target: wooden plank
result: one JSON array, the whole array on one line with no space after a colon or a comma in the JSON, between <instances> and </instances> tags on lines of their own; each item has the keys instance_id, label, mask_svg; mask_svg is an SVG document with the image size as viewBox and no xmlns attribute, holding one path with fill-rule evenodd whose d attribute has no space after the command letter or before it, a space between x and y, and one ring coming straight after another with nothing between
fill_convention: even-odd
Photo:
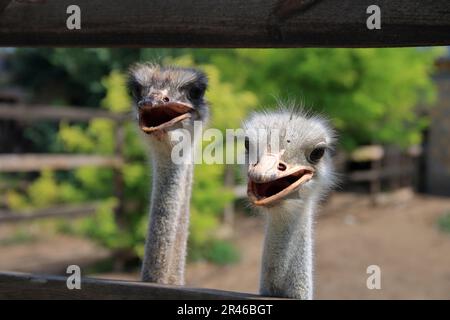
<instances>
[{"instance_id":1,"label":"wooden plank","mask_svg":"<svg viewBox=\"0 0 450 320\"><path fill-rule=\"evenodd\" d=\"M450 44L450 1L446 0L353 0L215 0L182 1L178 0L133 0L125 1L79 0L75 3L81 8L81 30L67 30L67 7L73 4L73 0L44 1L13 1L0 15L0 46L103 46L182 47L302 47L309 46L332 47L367 47L445 45ZM366 21L369 16L366 12L368 7L375 4L381 8L381 30L367 30Z\"/></svg>"},{"instance_id":2,"label":"wooden plank","mask_svg":"<svg viewBox=\"0 0 450 320\"><path fill-rule=\"evenodd\" d=\"M404 176L410 175L414 173L414 166L404 166L402 167L392 167L376 169L368 170L360 170L352 172L348 175L348 179L353 182L375 181L376 180Z\"/></svg>"},{"instance_id":3,"label":"wooden plank","mask_svg":"<svg viewBox=\"0 0 450 320\"><path fill-rule=\"evenodd\" d=\"M12 0L0 0L0 15L1 13L9 4Z\"/></svg>"},{"instance_id":4,"label":"wooden plank","mask_svg":"<svg viewBox=\"0 0 450 320\"><path fill-rule=\"evenodd\" d=\"M0 172L24 172L39 171L43 169L62 170L67 170L85 166L109 167L116 168L123 165L123 161L120 157L112 156L84 155L63 155L41 154L0 154Z\"/></svg>"},{"instance_id":5,"label":"wooden plank","mask_svg":"<svg viewBox=\"0 0 450 320\"><path fill-rule=\"evenodd\" d=\"M107 112L109 111L90 108L78 107L57 107L42 105L5 104L0 103L0 119L7 119L28 121L43 120L67 120L88 121L94 118L105 118L117 121L123 121L131 118L128 114Z\"/></svg>"},{"instance_id":6,"label":"wooden plank","mask_svg":"<svg viewBox=\"0 0 450 320\"><path fill-rule=\"evenodd\" d=\"M263 300L268 298L257 295L242 293L209 289L203 289L138 282L134 282L88 278L81 278L81 290L69 290L66 285L67 278L60 276L36 275L11 272L2 272L0 275L0 299L82 299L86 300L97 299L129 300L158 299L191 299L195 300L228 299L254 299Z\"/></svg>"},{"instance_id":7,"label":"wooden plank","mask_svg":"<svg viewBox=\"0 0 450 320\"><path fill-rule=\"evenodd\" d=\"M89 204L76 205L64 206L59 206L43 209L36 210L29 212L20 212L0 211L0 223L13 222L28 221L46 218L52 218L67 217L74 218L94 214L98 207L98 203L91 203Z\"/></svg>"},{"instance_id":8,"label":"wooden plank","mask_svg":"<svg viewBox=\"0 0 450 320\"><path fill-rule=\"evenodd\" d=\"M224 226L229 228L231 230L233 229L235 218L235 211L234 202L229 202L225 207L223 213L223 222ZM224 186L227 188L231 188L235 187L235 175L234 166L230 164L226 164L224 176Z\"/></svg>"},{"instance_id":9,"label":"wooden plank","mask_svg":"<svg viewBox=\"0 0 450 320\"><path fill-rule=\"evenodd\" d=\"M358 162L362 162L377 161L381 160L384 156L384 150L382 146L376 145L366 145L368 146L363 146L359 147L350 154L350 159L353 161Z\"/></svg>"},{"instance_id":10,"label":"wooden plank","mask_svg":"<svg viewBox=\"0 0 450 320\"><path fill-rule=\"evenodd\" d=\"M125 183L124 179L123 172L120 168L114 168L113 173L114 195L118 202L118 204L114 210L115 216L115 220L120 230L126 230L129 225L129 219L126 215L125 204ZM123 154L123 150L125 141L125 128L119 123L115 129L115 148L114 153L117 158L121 158Z\"/></svg>"},{"instance_id":11,"label":"wooden plank","mask_svg":"<svg viewBox=\"0 0 450 320\"><path fill-rule=\"evenodd\" d=\"M14 104L18 103L24 99L24 93L22 90L14 88L1 88L0 91L0 103L14 103Z\"/></svg>"}]
</instances>

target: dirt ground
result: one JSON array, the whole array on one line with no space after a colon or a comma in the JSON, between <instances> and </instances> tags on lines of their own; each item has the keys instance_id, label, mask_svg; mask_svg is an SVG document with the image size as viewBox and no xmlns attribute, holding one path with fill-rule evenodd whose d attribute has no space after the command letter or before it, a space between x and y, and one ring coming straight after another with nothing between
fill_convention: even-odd
<instances>
[{"instance_id":1,"label":"dirt ground","mask_svg":"<svg viewBox=\"0 0 450 320\"><path fill-rule=\"evenodd\" d=\"M401 191L394 195L379 197L377 206L371 206L369 197L352 194L338 193L333 195L322 208L316 222L315 243L315 299L450 299L450 235L439 231L436 225L437 218L450 210L450 198L411 195L408 191ZM187 269L187 284L191 286L257 293L264 222L262 217L241 217L237 218L233 241L242 253L239 263L228 266L218 266L203 262L190 264ZM107 251L94 245L87 240L57 235L59 236L39 239L30 243L0 246L0 270L9 270L29 272L61 272L63 266L73 263L87 265L96 259L101 259L109 256ZM381 290L369 290L366 286L367 275L366 270L369 265L378 265L381 269ZM138 274L113 274L109 273L96 276L120 279L137 279ZM6 226L0 226L0 241L5 234Z\"/></svg>"},{"instance_id":2,"label":"dirt ground","mask_svg":"<svg viewBox=\"0 0 450 320\"><path fill-rule=\"evenodd\" d=\"M368 198L349 194L334 195L322 210L316 224L315 243L315 299L450 299L450 235L443 233L436 228L436 218L450 210L450 199L444 198L416 196L412 198L407 194L400 194L391 199L380 199L384 204L371 208ZM241 249L242 259L238 265L225 267L212 266L208 264L191 265L188 270L188 280L191 285L239 291L257 292L258 276L263 229L263 219L248 219L238 223L240 236L236 240L236 244ZM381 269L381 290L367 290L366 282L368 275L365 271L369 265L378 265Z\"/></svg>"}]
</instances>

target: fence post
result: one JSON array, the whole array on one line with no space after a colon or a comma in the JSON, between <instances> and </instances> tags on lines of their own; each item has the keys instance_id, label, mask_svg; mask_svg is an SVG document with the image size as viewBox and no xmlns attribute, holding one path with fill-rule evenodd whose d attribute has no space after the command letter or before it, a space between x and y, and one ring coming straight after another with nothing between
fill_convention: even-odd
<instances>
[{"instance_id":1,"label":"fence post","mask_svg":"<svg viewBox=\"0 0 450 320\"><path fill-rule=\"evenodd\" d=\"M224 209L224 225L228 228L230 232L233 232L234 222L234 217L235 213L234 206L234 202L230 202L232 203L227 204ZM234 188L235 184L234 170L233 165L227 164L225 165L224 182L225 187L230 188Z\"/></svg>"},{"instance_id":2,"label":"fence post","mask_svg":"<svg viewBox=\"0 0 450 320\"><path fill-rule=\"evenodd\" d=\"M114 193L116 198L118 202L115 208L115 219L117 224L122 231L126 229L127 225L127 220L125 216L124 205L124 182L122 170L122 167L114 167L113 171L114 179ZM124 159L123 152L123 148L125 136L124 125L123 121L116 121L116 128L115 141L116 139L114 154L117 157Z\"/></svg>"}]
</instances>

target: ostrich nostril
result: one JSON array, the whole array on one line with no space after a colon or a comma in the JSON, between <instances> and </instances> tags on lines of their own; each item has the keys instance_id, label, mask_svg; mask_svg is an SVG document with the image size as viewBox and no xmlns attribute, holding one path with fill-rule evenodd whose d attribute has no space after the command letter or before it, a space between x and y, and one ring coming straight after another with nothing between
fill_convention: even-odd
<instances>
[{"instance_id":1,"label":"ostrich nostril","mask_svg":"<svg viewBox=\"0 0 450 320\"><path fill-rule=\"evenodd\" d=\"M162 101L166 103L170 101L171 100L167 97L164 97L163 99L164 100Z\"/></svg>"},{"instance_id":2,"label":"ostrich nostril","mask_svg":"<svg viewBox=\"0 0 450 320\"><path fill-rule=\"evenodd\" d=\"M283 163L279 163L278 166L278 170L283 171L285 171L287 168L285 164Z\"/></svg>"},{"instance_id":3,"label":"ostrich nostril","mask_svg":"<svg viewBox=\"0 0 450 320\"><path fill-rule=\"evenodd\" d=\"M152 100L148 98L145 98L141 100L138 103L138 107L141 108L147 106L152 106Z\"/></svg>"}]
</instances>

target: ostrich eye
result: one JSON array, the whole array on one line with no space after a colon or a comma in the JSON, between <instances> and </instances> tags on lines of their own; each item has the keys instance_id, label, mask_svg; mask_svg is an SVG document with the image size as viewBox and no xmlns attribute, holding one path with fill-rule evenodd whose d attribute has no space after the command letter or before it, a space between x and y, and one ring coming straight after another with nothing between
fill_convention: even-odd
<instances>
[{"instance_id":1,"label":"ostrich eye","mask_svg":"<svg viewBox=\"0 0 450 320\"><path fill-rule=\"evenodd\" d=\"M317 163L323 156L325 152L325 148L323 147L317 147L310 153L308 157L308 161L313 164Z\"/></svg>"},{"instance_id":2,"label":"ostrich eye","mask_svg":"<svg viewBox=\"0 0 450 320\"><path fill-rule=\"evenodd\" d=\"M201 98L203 96L204 90L202 88L196 87L192 87L189 91L189 98L193 100L197 100Z\"/></svg>"},{"instance_id":3,"label":"ostrich eye","mask_svg":"<svg viewBox=\"0 0 450 320\"><path fill-rule=\"evenodd\" d=\"M248 150L249 152L249 138L247 137L245 137L244 145L247 152Z\"/></svg>"}]
</instances>

